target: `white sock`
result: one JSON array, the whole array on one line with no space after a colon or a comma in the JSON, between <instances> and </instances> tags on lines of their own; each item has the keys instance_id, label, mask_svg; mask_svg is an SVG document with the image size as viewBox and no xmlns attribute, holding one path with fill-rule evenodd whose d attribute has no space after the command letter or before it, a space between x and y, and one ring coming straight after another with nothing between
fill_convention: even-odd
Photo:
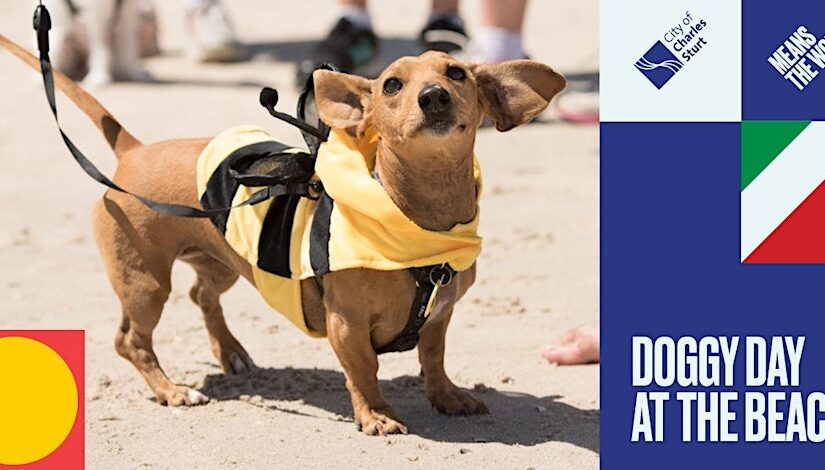
<instances>
[{"instance_id":1,"label":"white sock","mask_svg":"<svg viewBox=\"0 0 825 470\"><path fill-rule=\"evenodd\" d=\"M217 0L187 0L186 5L189 10L201 9L206 8L218 2Z\"/></svg>"},{"instance_id":2,"label":"white sock","mask_svg":"<svg viewBox=\"0 0 825 470\"><path fill-rule=\"evenodd\" d=\"M368 11L365 9L350 5L341 7L340 16L347 19L358 27L365 29L372 29L371 19Z\"/></svg>"},{"instance_id":3,"label":"white sock","mask_svg":"<svg viewBox=\"0 0 825 470\"><path fill-rule=\"evenodd\" d=\"M523 50L521 34L503 28L490 26L483 26L479 28L474 40L478 46L482 55L487 63L499 63L504 61L524 58L525 55Z\"/></svg>"}]
</instances>

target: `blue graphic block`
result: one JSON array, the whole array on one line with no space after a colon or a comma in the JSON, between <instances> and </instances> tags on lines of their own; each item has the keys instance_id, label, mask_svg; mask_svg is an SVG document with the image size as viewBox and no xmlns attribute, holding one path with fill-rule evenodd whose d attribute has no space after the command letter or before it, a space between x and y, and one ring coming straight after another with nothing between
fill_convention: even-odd
<instances>
[{"instance_id":1,"label":"blue graphic block","mask_svg":"<svg viewBox=\"0 0 825 470\"><path fill-rule=\"evenodd\" d=\"M793 8L780 8L773 2L743 1L743 55L742 60L743 82L743 120L825 120L825 68L816 63L825 48L825 26L825 3L820 0L806 0L800 2ZM801 91L769 61L781 48L786 53L791 53L784 41L794 41L793 37L800 27L805 27L815 40L815 44L802 48L805 55L801 58L792 58L790 62L796 65L804 60L815 75Z\"/></svg>"},{"instance_id":2,"label":"blue graphic block","mask_svg":"<svg viewBox=\"0 0 825 470\"><path fill-rule=\"evenodd\" d=\"M675 398L674 392L718 390L714 387L671 387L671 399L665 405L664 442L630 442L636 389L632 384L631 338L635 336L807 335L798 388L788 388L806 393L825 389L821 363L825 355L825 317L822 312L822 281L825 277L824 265L747 265L739 263L739 162L741 131L739 123L601 123L601 131L601 391L601 467L605 470L633 470L754 469L792 468L788 462L800 462L798 468L822 468L823 446L813 442L775 443L745 441L745 391L754 389L745 386L744 344L740 344L731 391L739 391L740 399L732 408L738 416L729 431L739 433L738 443L681 442L682 406ZM692 145L674 145L689 136L706 147L698 153ZM788 419L789 408L787 399L776 407ZM781 387L759 388L759 391L779 391ZM780 422L778 432L785 432L787 427ZM667 149L667 158L662 159L662 149ZM694 411L693 432L697 429Z\"/></svg>"}]
</instances>

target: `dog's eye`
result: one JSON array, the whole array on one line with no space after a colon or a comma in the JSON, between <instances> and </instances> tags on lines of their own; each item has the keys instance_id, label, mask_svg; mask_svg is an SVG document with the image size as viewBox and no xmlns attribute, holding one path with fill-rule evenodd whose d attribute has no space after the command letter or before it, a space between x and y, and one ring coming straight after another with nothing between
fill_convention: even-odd
<instances>
[{"instance_id":1,"label":"dog's eye","mask_svg":"<svg viewBox=\"0 0 825 470\"><path fill-rule=\"evenodd\" d=\"M403 86L402 82L398 79L393 77L388 79L384 82L383 89L384 93L388 95L393 95L400 91Z\"/></svg>"},{"instance_id":2,"label":"dog's eye","mask_svg":"<svg viewBox=\"0 0 825 470\"><path fill-rule=\"evenodd\" d=\"M465 79L466 75L465 71L461 68L456 66L449 66L446 73L449 78L453 80L460 81Z\"/></svg>"}]
</instances>

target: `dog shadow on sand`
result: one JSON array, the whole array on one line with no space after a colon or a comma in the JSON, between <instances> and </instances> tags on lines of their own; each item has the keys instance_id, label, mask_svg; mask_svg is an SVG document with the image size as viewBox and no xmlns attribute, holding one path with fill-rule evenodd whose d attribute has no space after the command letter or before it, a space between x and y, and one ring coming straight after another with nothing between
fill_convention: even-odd
<instances>
[{"instance_id":1,"label":"dog shadow on sand","mask_svg":"<svg viewBox=\"0 0 825 470\"><path fill-rule=\"evenodd\" d=\"M560 396L554 395L539 397L524 393L502 391L479 384L472 391L488 405L491 414L466 417L452 417L441 415L431 407L427 399L422 377L405 375L389 380L381 380L380 385L387 400L405 421L411 433L430 440L458 443L489 442L530 446L552 441L568 443L599 453L599 410L580 409L558 401ZM263 409L337 421L352 421L351 405L343 374L338 371L325 369L275 368L260 368L245 375L210 374L206 377L201 391L213 399L221 401L237 400L249 402ZM335 417L313 415L311 412L297 411L278 402L299 401L339 416Z\"/></svg>"}]
</instances>

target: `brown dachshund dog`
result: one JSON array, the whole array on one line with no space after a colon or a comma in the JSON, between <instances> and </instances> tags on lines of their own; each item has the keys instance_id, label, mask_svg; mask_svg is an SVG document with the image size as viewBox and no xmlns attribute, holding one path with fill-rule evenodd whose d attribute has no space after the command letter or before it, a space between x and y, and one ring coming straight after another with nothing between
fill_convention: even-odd
<instances>
[{"instance_id":1,"label":"brown dachshund dog","mask_svg":"<svg viewBox=\"0 0 825 470\"><path fill-rule=\"evenodd\" d=\"M477 208L473 163L476 131L484 116L488 116L502 132L530 121L547 107L551 99L565 87L565 78L550 68L534 61L520 60L493 65L464 64L444 53L429 52L417 57L403 57L393 63L375 80L324 70L314 72L315 98L321 119L329 126L357 135L371 125L379 136L376 166L386 192L407 217L425 230L444 231L473 219ZM226 373L242 373L255 365L225 323L219 299L241 276L254 283L250 264L239 256L208 219L176 218L157 214L132 197L108 190L94 208L93 229L108 275L122 306L122 318L114 340L117 353L131 362L145 379L158 401L171 406L204 404L209 398L196 391L172 382L163 371L152 347L152 336L171 290L170 272L176 259L191 264L198 275L189 295L203 312L211 349ZM409 270L389 271L351 269L329 273L323 279L323 295L312 279L303 281L302 300L306 323L311 330L326 333L344 371L356 421L367 434L406 433L406 427L383 397L377 380L378 360L375 349L393 340L405 326L416 289ZM197 206L196 160L210 139L179 139L144 145L123 128L88 92L57 72L56 84L102 131L118 158L114 182L144 196L161 201ZM454 305L475 280L475 264L440 290L432 314L421 330L418 351L429 401L439 411L453 416L488 412L483 402L453 384L444 371L445 334ZM0 35L0 44L37 70L40 64L33 56Z\"/></svg>"}]
</instances>

